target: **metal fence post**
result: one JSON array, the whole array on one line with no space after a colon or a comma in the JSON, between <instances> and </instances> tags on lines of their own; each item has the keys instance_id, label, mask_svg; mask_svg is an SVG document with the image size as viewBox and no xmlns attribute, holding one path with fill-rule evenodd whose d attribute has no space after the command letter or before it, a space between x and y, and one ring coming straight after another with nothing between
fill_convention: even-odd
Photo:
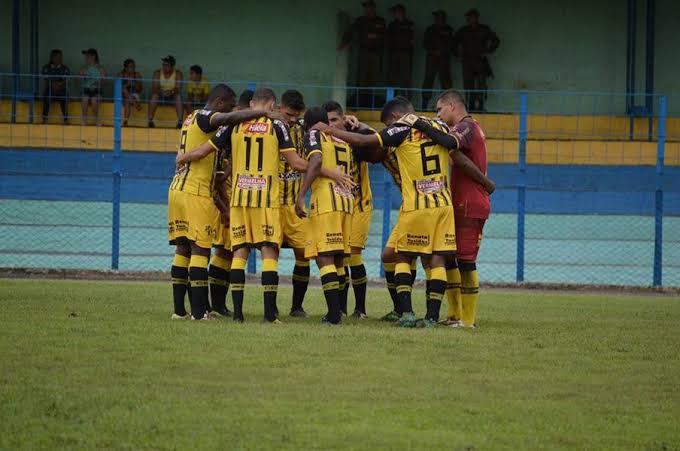
<instances>
[{"instance_id":1,"label":"metal fence post","mask_svg":"<svg viewBox=\"0 0 680 451\"><path fill-rule=\"evenodd\" d=\"M122 101L122 79L116 78L114 85L114 127L112 169L113 185L112 208L112 240L111 263L111 269L117 270L119 266L120 236L120 197L121 175L121 129L122 123L121 119Z\"/></svg>"},{"instance_id":2,"label":"metal fence post","mask_svg":"<svg viewBox=\"0 0 680 451\"><path fill-rule=\"evenodd\" d=\"M666 128L666 96L660 96L659 103L657 137L657 155L656 166L655 189L655 232L654 255L653 285L658 287L662 285L662 267L663 233L663 179L665 152Z\"/></svg>"},{"instance_id":3,"label":"metal fence post","mask_svg":"<svg viewBox=\"0 0 680 451\"><path fill-rule=\"evenodd\" d=\"M527 117L528 113L527 100L527 92L520 92L519 138L518 161L518 166L519 172L517 186L518 197L517 204L517 241L516 274L516 282L524 282L525 232L525 201L526 179L526 152L527 130Z\"/></svg>"}]
</instances>

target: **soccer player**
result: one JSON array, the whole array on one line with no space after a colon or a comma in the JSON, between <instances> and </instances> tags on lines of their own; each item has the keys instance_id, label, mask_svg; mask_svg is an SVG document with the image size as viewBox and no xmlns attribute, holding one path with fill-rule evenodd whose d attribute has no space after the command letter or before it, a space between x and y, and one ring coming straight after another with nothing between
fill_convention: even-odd
<instances>
[{"instance_id":1,"label":"soccer player","mask_svg":"<svg viewBox=\"0 0 680 451\"><path fill-rule=\"evenodd\" d=\"M276 315L276 299L278 287L278 256L282 233L279 209L281 205L278 179L280 158L284 158L294 170L304 171L307 165L297 154L287 125L278 119L272 120L264 116L253 120L243 122L234 126L231 132L232 172L232 192L230 210L231 242L234 255L231 272L231 287L234 306L234 320L243 322L243 303L246 261L252 248L260 249L262 256L262 270L261 281L264 291L264 320L270 323L280 323ZM276 96L270 88L258 88L254 93L250 105L252 109L272 111L276 102Z\"/></svg>"},{"instance_id":2,"label":"soccer player","mask_svg":"<svg viewBox=\"0 0 680 451\"><path fill-rule=\"evenodd\" d=\"M402 204L396 228L396 249L395 284L402 315L398 324L403 327L416 327L416 319L412 308L411 295L412 284L411 265L416 256L430 257L430 280L429 295L424 323L425 327L433 327L438 321L440 304L446 290L447 282L445 266L447 256L454 255L456 249L454 219L448 175L449 150L433 142L424 134L411 128L410 124L397 121L404 116L411 115L411 124L416 118L413 106L407 98L397 97L384 105L380 120L388 127L373 135L362 135L319 125L314 127L340 138L354 146L365 147L388 146L397 159L402 183ZM452 151L451 155L456 163L475 176L476 181L483 182L488 179L463 153ZM447 130L446 126L437 122L420 118L439 130Z\"/></svg>"},{"instance_id":3,"label":"soccer player","mask_svg":"<svg viewBox=\"0 0 680 451\"><path fill-rule=\"evenodd\" d=\"M450 283L460 282L460 303L454 295L449 297L449 304L448 324L452 327L476 328L476 307L479 296L479 282L476 267L476 261L483 235L483 227L490 214L490 202L489 195L494 189L485 189L473 180L466 173L454 168L451 185L454 202L454 209L458 266L459 270L452 266L449 270L451 274ZM414 123L414 127L424 132L436 142L448 148L457 148L469 158L481 172L487 173L487 154L484 133L480 126L467 112L463 96L457 91L447 90L438 97L437 104L437 116L451 127L449 135L433 129L425 121L419 120Z\"/></svg>"},{"instance_id":4,"label":"soccer player","mask_svg":"<svg viewBox=\"0 0 680 451\"><path fill-rule=\"evenodd\" d=\"M191 282L190 293L191 315L195 320L208 319L208 258L220 220L219 213L213 202L213 180L216 161L215 157L199 159L194 162L182 160L183 155L189 150L207 142L222 125L233 124L263 113L261 112L230 112L236 101L234 91L223 83L214 87L209 94L208 101L204 109L194 111L184 121L181 128L178 156L178 169L170 185L168 196L168 237L170 244L176 246L176 252L172 262L171 274L173 290L174 313L171 318L189 318L184 306L184 298Z\"/></svg>"},{"instance_id":5,"label":"soccer player","mask_svg":"<svg viewBox=\"0 0 680 451\"><path fill-rule=\"evenodd\" d=\"M339 186L330 179L319 175L321 168L341 168L345 174L350 175L352 160L352 148L345 142L317 130L310 130L304 136L305 155L309 162L309 167L296 201L296 212L301 217L306 217L305 195L311 186L312 192L310 202L309 225L310 235L305 254L307 258L315 258L320 271L321 281L328 310L322 321L329 324L337 325L341 322L339 274L343 266L343 258L350 253L350 240L354 202L352 190ZM305 113L304 120L307 129L314 124L321 123L328 125L328 115L322 107L312 107Z\"/></svg>"},{"instance_id":6,"label":"soccer player","mask_svg":"<svg viewBox=\"0 0 680 451\"><path fill-rule=\"evenodd\" d=\"M282 248L292 248L295 256L295 264L292 277L293 292L290 316L306 318L307 314L303 307L304 298L309 284L310 270L309 260L305 257L305 248L308 237L307 219L298 217L295 211L295 205L302 182L302 174L290 166L286 160L282 158L279 165L279 193L281 205L280 207ZM296 90L288 90L282 94L279 111L284 117L289 127L291 139L298 155L302 158L304 153L303 139L304 131L300 118L306 107L301 93Z\"/></svg>"},{"instance_id":7,"label":"soccer player","mask_svg":"<svg viewBox=\"0 0 680 451\"><path fill-rule=\"evenodd\" d=\"M354 151L351 170L356 186L354 193L354 204L350 240L351 254L349 258L349 265L344 265L343 270L344 276L340 275L341 281L340 285L341 297L340 305L342 313L347 314L347 288L342 285L347 285L346 279L351 273L351 281L355 297L355 307L352 317L359 319L367 318L366 309L367 274L362 255L370 230L373 207L368 165L369 156L362 152ZM357 121L352 117L346 117L340 104L332 100L323 104L323 109L327 112L329 126L344 130L349 129L363 134L376 133L373 129Z\"/></svg>"}]
</instances>

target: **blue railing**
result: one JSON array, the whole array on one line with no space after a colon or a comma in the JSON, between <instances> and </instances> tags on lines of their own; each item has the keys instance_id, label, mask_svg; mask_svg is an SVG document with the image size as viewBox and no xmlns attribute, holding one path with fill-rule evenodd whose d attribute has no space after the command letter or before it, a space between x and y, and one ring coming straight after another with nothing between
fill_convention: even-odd
<instances>
[{"instance_id":1,"label":"blue railing","mask_svg":"<svg viewBox=\"0 0 680 451\"><path fill-rule=\"evenodd\" d=\"M679 166L668 167L666 163L667 133L667 114L670 99L680 100L678 96L654 95L654 112L646 117L655 124L644 139L656 142L656 155L653 182L650 186L642 182L649 177L646 168L633 167L639 174L639 186L617 187L630 172L622 163L610 166L569 166L551 167L545 163L529 163L529 143L558 142L560 138L541 139L542 130L530 127L529 116L547 113L554 102L562 102L563 108L552 112L564 116L574 114L591 114L625 115L626 96L621 94L494 91L490 95L503 96L504 111L517 116L518 126L514 136L505 137L516 146L516 160L492 165L489 171L491 177L499 180L498 191L493 198L494 211L515 216L513 227L509 222L500 234L488 237L492 240L512 243L514 261L489 259L489 264L501 267L513 265L514 281L543 281L542 276L536 276L535 267L548 264L557 273L571 263L594 267L605 265L615 273L620 268L636 271L649 268L649 275L635 280L644 280L657 287L664 284L664 274L671 274L671 284L680 285L680 278L672 274L680 274L680 223L676 217L680 215L680 197ZM607 236L607 231L598 240L599 254L614 253L621 242L630 242L643 247L649 246L650 262L630 262L637 259L646 260L647 251L642 251L641 257L629 250L623 250L622 255L604 263L573 260L579 256L576 250L563 262L560 254L570 253L561 248L560 237L549 233L553 223L549 215L556 213L563 215L587 216L593 218L600 214L629 215L636 219L620 219L622 228L630 227L639 231L638 235L623 233L619 238ZM110 268L119 269L121 265L121 249L126 244L121 239L121 215L121 206L129 196L121 194L126 182L143 181L154 177L147 174L123 174L124 160L130 156L123 152L123 100L121 79L105 79L113 88L108 99L113 101L112 142L110 159L111 176L111 218ZM400 197L387 173L379 170L372 170L376 209L380 214L380 233L374 233L376 248L385 244L394 223L394 211ZM331 99L331 92L341 88L330 86L295 86L279 83L270 85L281 88L295 87L303 91L315 88L324 90L305 97L309 106ZM625 195L630 192L643 193L641 206L634 208L615 204L619 192ZM0 199L32 199L9 182L0 185ZM581 186L558 179L582 168L588 186ZM11 96L11 92L1 91L0 99L11 97L13 110L10 119L16 119L17 103L24 101L30 102L31 95ZM592 205L577 208L583 192L592 192L593 197L606 196ZM19 166L0 169L1 177L23 177L26 173ZM584 239L572 229L567 246L577 247L591 233L583 230ZM372 92L381 92L380 97L387 101L395 95L392 88L374 88ZM261 84L241 82L228 84L253 89ZM598 179L606 176L608 168L614 174L607 183ZM248 271L256 272L255 258L249 260ZM626 141L631 137L625 133L614 136L617 140ZM0 248L0 262L3 254L12 254L13 250ZM626 285L626 276L611 282ZM611 203L613 208L604 209L596 205ZM578 105L587 102L593 107L579 109ZM570 227L579 228L583 224L577 221ZM645 215L651 220L650 235ZM544 282L560 278L546 276ZM100 177L94 171L87 177ZM70 175L84 177L85 172ZM164 180L165 174L154 178ZM11 226L0 222L0 227ZM39 101L37 94L32 101ZM420 90L412 90L414 95Z\"/></svg>"}]
</instances>

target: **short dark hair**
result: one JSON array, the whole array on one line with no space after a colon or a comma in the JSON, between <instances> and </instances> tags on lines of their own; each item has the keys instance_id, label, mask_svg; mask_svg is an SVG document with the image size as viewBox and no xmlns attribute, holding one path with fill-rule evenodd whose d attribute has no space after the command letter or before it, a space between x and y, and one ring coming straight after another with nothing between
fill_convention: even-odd
<instances>
[{"instance_id":1,"label":"short dark hair","mask_svg":"<svg viewBox=\"0 0 680 451\"><path fill-rule=\"evenodd\" d=\"M316 106L308 109L305 113L304 117L304 121L305 129L307 130L317 123L322 122L328 124L329 122L327 112L324 108Z\"/></svg>"},{"instance_id":2,"label":"short dark hair","mask_svg":"<svg viewBox=\"0 0 680 451\"><path fill-rule=\"evenodd\" d=\"M441 100L459 103L465 106L465 101L464 97L460 92L453 89L450 89L445 91L438 96L437 101Z\"/></svg>"},{"instance_id":3,"label":"short dark hair","mask_svg":"<svg viewBox=\"0 0 680 451\"><path fill-rule=\"evenodd\" d=\"M223 101L228 102L236 103L236 93L230 87L225 84L218 84L213 87L208 96L207 102L209 103L219 99L225 100Z\"/></svg>"},{"instance_id":4,"label":"short dark hair","mask_svg":"<svg viewBox=\"0 0 680 451\"><path fill-rule=\"evenodd\" d=\"M51 56L59 54L62 54L62 50L60 49L55 49L51 50L50 54Z\"/></svg>"},{"instance_id":5,"label":"short dark hair","mask_svg":"<svg viewBox=\"0 0 680 451\"><path fill-rule=\"evenodd\" d=\"M322 108L328 113L333 112L337 112L337 114L341 116L344 114L342 106L337 102L333 100L332 100L325 102L322 106Z\"/></svg>"},{"instance_id":6,"label":"short dark hair","mask_svg":"<svg viewBox=\"0 0 680 451\"><path fill-rule=\"evenodd\" d=\"M135 64L135 61L132 59L128 58L126 59L125 59L123 63L123 67L127 66L129 64Z\"/></svg>"},{"instance_id":7,"label":"short dark hair","mask_svg":"<svg viewBox=\"0 0 680 451\"><path fill-rule=\"evenodd\" d=\"M282 94L281 99L281 104L292 109L296 111L301 111L305 110L306 106L304 102L303 95L299 91L295 90L287 90Z\"/></svg>"},{"instance_id":8,"label":"short dark hair","mask_svg":"<svg viewBox=\"0 0 680 451\"><path fill-rule=\"evenodd\" d=\"M250 102L253 98L254 91L249 89L247 89L243 91L239 97L238 102L238 106L241 108L245 109L249 108L250 104Z\"/></svg>"},{"instance_id":9,"label":"short dark hair","mask_svg":"<svg viewBox=\"0 0 680 451\"><path fill-rule=\"evenodd\" d=\"M252 101L261 102L276 101L276 95L272 89L264 87L265 88L257 88L253 94Z\"/></svg>"},{"instance_id":10,"label":"short dark hair","mask_svg":"<svg viewBox=\"0 0 680 451\"><path fill-rule=\"evenodd\" d=\"M398 96L393 99L387 102L383 107L381 114L380 120L384 123L387 118L395 113L402 113L404 114L413 113L415 110L411 102L406 98L402 96Z\"/></svg>"},{"instance_id":11,"label":"short dark hair","mask_svg":"<svg viewBox=\"0 0 680 451\"><path fill-rule=\"evenodd\" d=\"M190 68L190 72L194 72L200 75L202 75L203 71L201 66L197 65L192 65Z\"/></svg>"}]
</instances>

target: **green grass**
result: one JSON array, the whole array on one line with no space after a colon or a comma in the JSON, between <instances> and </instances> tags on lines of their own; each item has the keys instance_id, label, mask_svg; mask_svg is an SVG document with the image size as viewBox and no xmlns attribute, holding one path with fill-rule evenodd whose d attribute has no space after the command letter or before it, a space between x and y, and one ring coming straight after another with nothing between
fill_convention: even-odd
<instances>
[{"instance_id":1,"label":"green grass","mask_svg":"<svg viewBox=\"0 0 680 451\"><path fill-rule=\"evenodd\" d=\"M539 292L482 292L478 330L399 330L377 321L347 322L339 329L318 324L324 303L319 289L310 290L305 307L315 315L307 321L286 319L281 327L260 324L259 290L247 289L247 324L237 325L228 320L209 323L169 321L170 292L168 284L37 280L0 280L2 331L0 335L0 449L116 448L197 449L317 448L389 449L679 449L680 437L680 298L558 294ZM369 291L369 313L375 316L388 310L387 295L381 290ZM281 288L279 306L287 311L290 291ZM416 306L422 311L422 293L416 293Z\"/></svg>"}]
</instances>

